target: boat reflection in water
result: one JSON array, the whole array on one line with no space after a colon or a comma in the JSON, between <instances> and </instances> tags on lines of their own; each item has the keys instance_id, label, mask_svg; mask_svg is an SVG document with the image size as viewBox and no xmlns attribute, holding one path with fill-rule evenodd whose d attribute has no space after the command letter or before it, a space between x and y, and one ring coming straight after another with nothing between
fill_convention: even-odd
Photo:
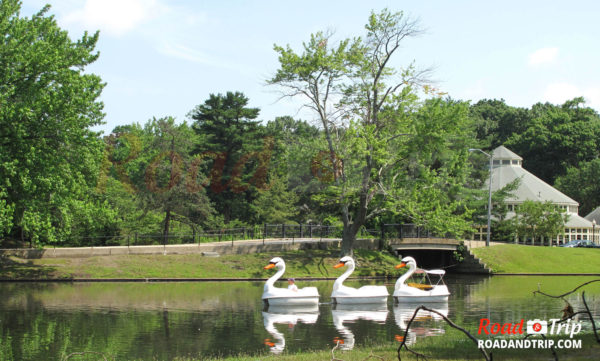
<instances>
[{"instance_id":1,"label":"boat reflection in water","mask_svg":"<svg viewBox=\"0 0 600 361\"><path fill-rule=\"evenodd\" d=\"M433 312L422 310L419 311L412 323L405 343L410 346L414 344L419 336L420 337L443 335L446 331L443 327L443 318L438 314ZM422 305L438 312L448 318L448 301L444 302L424 303L410 303L402 302L395 304L393 308L394 318L397 325L402 331L406 330L408 324L417 308ZM401 342L404 332L396 337Z\"/></svg>"},{"instance_id":2,"label":"boat reflection in water","mask_svg":"<svg viewBox=\"0 0 600 361\"><path fill-rule=\"evenodd\" d=\"M267 310L262 312L264 326L266 330L273 338L264 340L265 345L269 346L272 354L280 354L285 348L285 339L284 334L275 327L275 324L285 324L292 329L298 322L306 324L315 324L317 321L319 313L318 305L308 305L304 306L295 306L291 307L279 306L269 306Z\"/></svg>"},{"instance_id":3,"label":"boat reflection in water","mask_svg":"<svg viewBox=\"0 0 600 361\"><path fill-rule=\"evenodd\" d=\"M383 324L386 322L388 312L386 303L382 305L376 304L336 304L332 310L333 325L342 336L342 340L333 339L335 342L339 342L339 348L345 350L349 350L353 349L355 342L354 335L350 328L345 325L345 323L352 323L358 320L364 320L371 321Z\"/></svg>"}]
</instances>

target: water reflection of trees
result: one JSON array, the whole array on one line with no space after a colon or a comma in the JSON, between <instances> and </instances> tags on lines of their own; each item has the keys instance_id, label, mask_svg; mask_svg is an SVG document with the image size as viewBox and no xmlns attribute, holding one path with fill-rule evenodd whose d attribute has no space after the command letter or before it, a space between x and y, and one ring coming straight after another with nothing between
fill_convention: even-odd
<instances>
[{"instance_id":1,"label":"water reflection of trees","mask_svg":"<svg viewBox=\"0 0 600 361\"><path fill-rule=\"evenodd\" d=\"M214 282L161 284L133 283L60 284L52 283L0 283L0 354L6 360L60 360L60 356L73 352L94 351L117 356L121 359L171 359L177 356L203 358L209 356L243 354L261 355L269 352L263 341L271 336L264 328L261 300L262 283L242 283ZM452 294L448 304L448 311L453 321L466 327L476 327L481 317L487 317L496 322L515 322L524 319L560 317L564 301L532 296L531 292L537 289L537 283L542 281L543 289L551 282L559 282L558 287L562 290L569 288L571 283L579 284L585 280L581 277L537 278L494 277L471 281L467 279L449 283ZM285 351L293 353L308 349L330 349L334 346L333 338L343 336L334 325L332 305L320 305L318 320L313 324L299 322L292 328L278 326L278 330L286 337ZM353 333L355 345L366 347L384 342L394 342L394 336L403 329L396 321L397 309L390 305L387 309L395 314L383 324L363 319L341 323ZM595 316L600 314L600 290L586 290L586 298ZM422 327L438 328L439 324L434 319L422 320ZM329 294L331 283L317 283L321 294ZM581 302L578 295L571 295L569 300L576 308Z\"/></svg>"}]
</instances>

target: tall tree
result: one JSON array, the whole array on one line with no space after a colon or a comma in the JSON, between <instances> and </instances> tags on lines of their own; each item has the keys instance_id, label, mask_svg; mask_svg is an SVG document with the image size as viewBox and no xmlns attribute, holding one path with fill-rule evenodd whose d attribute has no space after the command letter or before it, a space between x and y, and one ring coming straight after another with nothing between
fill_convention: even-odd
<instances>
[{"instance_id":1,"label":"tall tree","mask_svg":"<svg viewBox=\"0 0 600 361\"><path fill-rule=\"evenodd\" d=\"M67 32L59 28L53 16L48 15L49 5L30 18L20 17L21 1L13 0L0 1L0 196L0 200L10 212L2 211L4 221L10 218L11 225L4 227L12 236L37 242L57 240L68 233L72 201L85 199L97 176L103 147L97 133L91 132L90 127L101 124L103 104L98 100L104 85L98 76L84 72L85 67L97 59L99 54L94 51L99 33L90 36L87 32L78 40L72 42Z\"/></svg>"},{"instance_id":2,"label":"tall tree","mask_svg":"<svg viewBox=\"0 0 600 361\"><path fill-rule=\"evenodd\" d=\"M378 13L372 13L366 26L367 33L364 38L345 39L331 46L331 34L319 33L312 35L309 42L303 44L303 52L299 54L289 47L274 46L279 55L280 68L268 83L282 87L284 96L303 96L307 101L306 105L318 114L327 147L315 168L323 169L322 180L330 184L322 199L327 202L335 203L343 225L342 254L351 254L357 232L370 219L384 212L400 207L412 216L430 214L435 207L436 212L445 213L445 203L440 201L441 192L432 192L428 202L438 204L431 207L408 207L418 201L418 191L426 183L432 186L439 181L440 169L451 170L431 162L433 153L422 153L423 157L416 159L403 158L410 144L428 144L420 137L427 133L426 128L412 129L417 123L410 124L411 115L418 106L413 88L421 83L426 72L419 71L411 64L400 72L390 66L405 39L419 35L421 31L419 24L401 13L392 13L386 9ZM451 161L457 170L462 169L466 158L466 146L462 151L442 159ZM441 103L425 109L444 119L462 122L466 117L447 118ZM448 144L445 127L437 136L429 149ZM401 184L399 180L406 174L407 167L415 172L414 182ZM399 202L402 197L409 197L413 202L403 199L404 207Z\"/></svg>"},{"instance_id":3,"label":"tall tree","mask_svg":"<svg viewBox=\"0 0 600 361\"><path fill-rule=\"evenodd\" d=\"M240 92L228 92L224 94L211 94L203 104L197 106L189 115L194 121L193 128L199 137L199 144L193 153L212 161L210 168L210 190L208 194L218 213L223 214L226 224L235 219L248 222L252 219L251 202L257 197L256 186L261 187L266 180L266 169L270 158L272 146L272 140L264 137L259 122L255 120L258 116L260 109L248 107L248 98Z\"/></svg>"},{"instance_id":4,"label":"tall tree","mask_svg":"<svg viewBox=\"0 0 600 361\"><path fill-rule=\"evenodd\" d=\"M596 158L600 155L600 117L597 112L589 107L585 107L584 98L576 98L558 106L547 103L543 104L539 103L533 106L530 111L532 119L529 125L523 132L513 133L505 145L524 158L523 166L534 174L550 184L554 184L556 177L565 174L568 167L573 167L584 161L589 161Z\"/></svg>"},{"instance_id":5,"label":"tall tree","mask_svg":"<svg viewBox=\"0 0 600 361\"><path fill-rule=\"evenodd\" d=\"M503 99L499 100L493 100L485 99L479 101L470 107L470 114L474 119L476 126L476 138L482 142L482 147L493 149L503 144L514 134L518 134L524 132L527 128L531 119L531 115L528 109L514 107L507 105Z\"/></svg>"},{"instance_id":6,"label":"tall tree","mask_svg":"<svg viewBox=\"0 0 600 361\"><path fill-rule=\"evenodd\" d=\"M137 189L136 196L144 210L152 210L161 212L164 216L162 223L164 242L168 241L171 225L174 220L186 224L194 230L197 225L206 225L210 220L214 211L206 194L206 189L201 185L205 182L204 175L199 173L190 154L195 142L195 134L186 122L177 125L172 117L149 120L144 127L143 134L143 146L139 162L141 166L136 169L132 179L136 179Z\"/></svg>"},{"instance_id":7,"label":"tall tree","mask_svg":"<svg viewBox=\"0 0 600 361\"><path fill-rule=\"evenodd\" d=\"M320 223L325 218L325 214L332 210L322 206L313 198L326 187L313 175L311 167L312 160L319 158L320 145L323 141L322 132L316 127L305 121L296 120L287 116L277 118L267 123L266 130L269 136L273 137L274 141L273 156L270 167L270 175L276 175L280 182L287 179L287 191L295 193L287 197L288 208L294 209L296 214L292 219L300 223ZM269 189L272 193L274 187Z\"/></svg>"},{"instance_id":8,"label":"tall tree","mask_svg":"<svg viewBox=\"0 0 600 361\"><path fill-rule=\"evenodd\" d=\"M557 177L555 184L556 188L579 202L579 212L583 215L587 215L600 205L600 184L597 179L600 179L600 157L587 162L582 162L577 165L567 168L565 175Z\"/></svg>"},{"instance_id":9,"label":"tall tree","mask_svg":"<svg viewBox=\"0 0 600 361\"><path fill-rule=\"evenodd\" d=\"M569 218L568 214L563 210L557 208L551 201L543 202L532 201L526 200L516 210L516 215L514 219L516 231L519 237L531 238L533 244L538 237L545 237L545 239L551 239L564 232L564 226Z\"/></svg>"}]
</instances>

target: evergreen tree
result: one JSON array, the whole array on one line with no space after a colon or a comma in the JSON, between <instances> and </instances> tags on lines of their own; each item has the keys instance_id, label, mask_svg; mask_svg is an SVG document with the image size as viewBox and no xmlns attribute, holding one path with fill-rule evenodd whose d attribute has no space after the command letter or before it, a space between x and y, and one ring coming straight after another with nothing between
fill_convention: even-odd
<instances>
[{"instance_id":1,"label":"evergreen tree","mask_svg":"<svg viewBox=\"0 0 600 361\"><path fill-rule=\"evenodd\" d=\"M207 160L204 164L204 170L209 173L210 183L210 190L208 194L218 213L223 215L225 223L237 220L248 223L253 217L252 210L250 205L257 196L257 188L266 187L268 166L271 156L273 140L267 137L262 137L264 133L262 128L256 120L260 109L248 107L248 98L239 92L228 92L224 94L211 94L203 104L197 106L189 115L194 120L193 127L200 140L194 151L195 155Z\"/></svg>"}]
</instances>

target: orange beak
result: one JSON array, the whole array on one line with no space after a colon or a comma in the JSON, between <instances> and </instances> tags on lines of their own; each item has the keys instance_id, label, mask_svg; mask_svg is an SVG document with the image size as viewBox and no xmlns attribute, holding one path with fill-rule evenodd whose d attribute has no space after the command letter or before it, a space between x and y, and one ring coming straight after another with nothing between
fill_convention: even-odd
<instances>
[{"instance_id":1,"label":"orange beak","mask_svg":"<svg viewBox=\"0 0 600 361\"><path fill-rule=\"evenodd\" d=\"M332 266L337 269L338 268L343 267L345 264L341 262L337 264L338 265Z\"/></svg>"},{"instance_id":2,"label":"orange beak","mask_svg":"<svg viewBox=\"0 0 600 361\"><path fill-rule=\"evenodd\" d=\"M334 343L343 344L344 344L344 340L343 339L339 337L335 337L333 340Z\"/></svg>"},{"instance_id":3,"label":"orange beak","mask_svg":"<svg viewBox=\"0 0 600 361\"><path fill-rule=\"evenodd\" d=\"M395 266L396 269L398 269L406 266L406 263L402 262L401 264Z\"/></svg>"},{"instance_id":4,"label":"orange beak","mask_svg":"<svg viewBox=\"0 0 600 361\"><path fill-rule=\"evenodd\" d=\"M270 269L276 266L274 265L276 264L271 263L268 265L263 267L266 271L266 269Z\"/></svg>"}]
</instances>

